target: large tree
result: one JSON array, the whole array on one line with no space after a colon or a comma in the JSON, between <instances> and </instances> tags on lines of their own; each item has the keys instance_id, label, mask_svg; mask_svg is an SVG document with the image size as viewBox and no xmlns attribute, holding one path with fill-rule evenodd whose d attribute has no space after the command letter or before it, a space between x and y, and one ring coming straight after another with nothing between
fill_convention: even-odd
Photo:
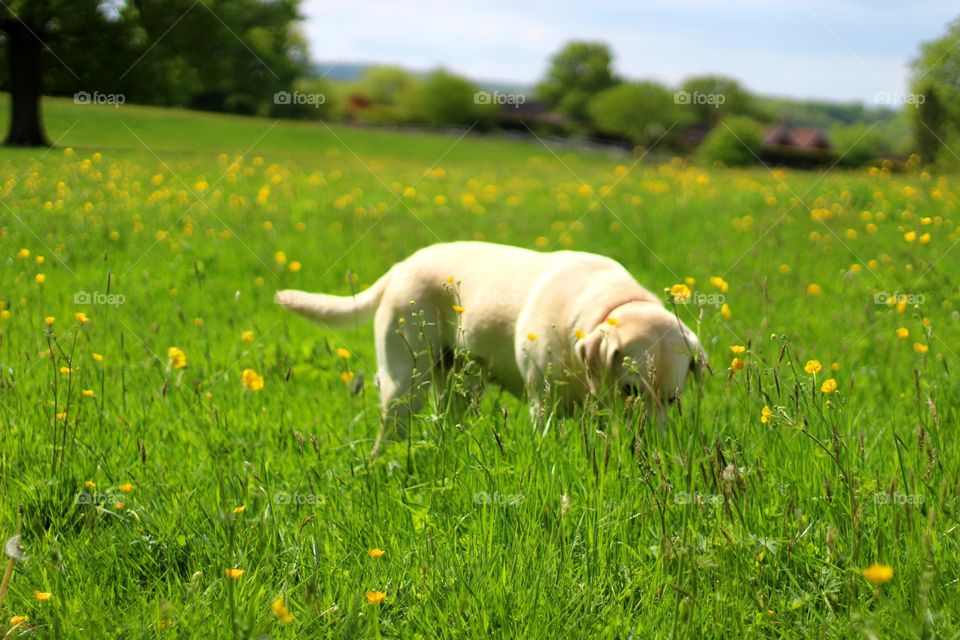
<instances>
[{"instance_id":1,"label":"large tree","mask_svg":"<svg viewBox=\"0 0 960 640\"><path fill-rule=\"evenodd\" d=\"M944 145L952 145L960 140L960 47L955 46L960 39L960 17L948 25L946 34L940 38L923 44L918 59L913 62L913 94L907 104L913 117L915 138L920 153L924 161L931 162L937 160L951 161L952 155L942 153Z\"/></svg>"},{"instance_id":2,"label":"large tree","mask_svg":"<svg viewBox=\"0 0 960 640\"><path fill-rule=\"evenodd\" d=\"M62 49L58 55L48 43L67 42L82 39L92 40L103 35L102 31L109 28L109 13L97 0L10 0L0 7L0 23L5 49L7 82L11 103L10 125L4 144L11 146L47 146L48 142L40 115L40 101L43 90L43 75L53 64L61 65L67 73L79 79L78 73L61 56L69 54Z\"/></svg>"},{"instance_id":3,"label":"large tree","mask_svg":"<svg viewBox=\"0 0 960 640\"><path fill-rule=\"evenodd\" d=\"M538 96L550 107L582 123L588 120L587 105L594 96L617 83L612 71L612 56L608 47L604 43L588 42L571 42L553 56L546 76L537 89Z\"/></svg>"},{"instance_id":4,"label":"large tree","mask_svg":"<svg viewBox=\"0 0 960 640\"><path fill-rule=\"evenodd\" d=\"M11 96L11 121L5 144L23 146L47 146L40 110L41 95L116 96L125 101L246 113L266 113L272 108L274 92L289 89L306 66L306 46L297 29L299 0L6 0L0 11L5 70L0 79Z\"/></svg>"}]
</instances>

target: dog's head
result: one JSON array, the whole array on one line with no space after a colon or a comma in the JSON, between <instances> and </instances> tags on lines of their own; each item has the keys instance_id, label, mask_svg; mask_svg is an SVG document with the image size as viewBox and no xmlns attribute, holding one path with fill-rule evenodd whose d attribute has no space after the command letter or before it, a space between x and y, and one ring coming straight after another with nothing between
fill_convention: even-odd
<instances>
[{"instance_id":1,"label":"dog's head","mask_svg":"<svg viewBox=\"0 0 960 640\"><path fill-rule=\"evenodd\" d=\"M698 380L706 363L706 356L696 336L672 313L656 303L634 302L618 307L606 321L577 341L575 348L578 359L583 363L590 392L597 396L615 389L629 395L639 395L662 406L664 402L671 402L684 389L688 375L693 374Z\"/></svg>"}]
</instances>

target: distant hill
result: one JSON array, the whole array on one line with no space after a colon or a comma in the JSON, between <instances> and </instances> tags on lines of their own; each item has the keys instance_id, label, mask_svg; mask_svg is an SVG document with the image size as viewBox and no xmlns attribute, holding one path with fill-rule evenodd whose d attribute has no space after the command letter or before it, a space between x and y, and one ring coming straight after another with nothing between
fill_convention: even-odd
<instances>
[{"instance_id":1,"label":"distant hill","mask_svg":"<svg viewBox=\"0 0 960 640\"><path fill-rule=\"evenodd\" d=\"M359 79L367 68L381 66L398 66L387 63L335 62L315 62L310 67L306 75L313 77L322 77L337 81L349 82ZM532 94L533 86L518 83L470 78L479 88L489 91L496 91L506 93L517 93ZM429 71L406 69L412 75L421 77L426 75Z\"/></svg>"}]
</instances>

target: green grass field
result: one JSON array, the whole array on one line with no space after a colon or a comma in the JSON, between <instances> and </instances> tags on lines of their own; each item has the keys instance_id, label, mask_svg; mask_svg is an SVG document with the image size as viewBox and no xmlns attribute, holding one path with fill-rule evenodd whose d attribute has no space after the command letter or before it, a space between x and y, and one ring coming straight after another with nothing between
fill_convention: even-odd
<instances>
[{"instance_id":1,"label":"green grass field","mask_svg":"<svg viewBox=\"0 0 960 640\"><path fill-rule=\"evenodd\" d=\"M0 328L0 537L21 533L27 559L17 563L2 608L1 632L19 624L9 637L801 637L956 637L960 632L957 431L960 295L956 177L922 173L736 171L549 150L538 143L348 129L127 106L118 109L44 102L53 151L2 150ZM434 409L418 416L413 434L372 463L368 457L378 425L371 327L333 333L275 307L272 293L282 287L344 293L374 281L394 262L433 242L473 238L543 249L574 248L615 257L654 292L687 282L694 295L676 310L703 342L714 372L686 392L663 435L624 403L533 423L524 402L492 387L456 419ZM804 370L810 359L823 364L816 375Z\"/></svg>"}]
</instances>

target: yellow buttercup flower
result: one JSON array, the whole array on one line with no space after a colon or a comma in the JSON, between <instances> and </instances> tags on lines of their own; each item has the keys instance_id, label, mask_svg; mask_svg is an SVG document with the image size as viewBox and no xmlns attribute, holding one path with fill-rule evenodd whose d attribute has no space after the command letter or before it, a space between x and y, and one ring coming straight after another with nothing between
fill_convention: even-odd
<instances>
[{"instance_id":1,"label":"yellow buttercup flower","mask_svg":"<svg viewBox=\"0 0 960 640\"><path fill-rule=\"evenodd\" d=\"M246 507L245 505L241 505L234 508L233 508L232 512L236 514L242 513L246 511Z\"/></svg>"},{"instance_id":2,"label":"yellow buttercup flower","mask_svg":"<svg viewBox=\"0 0 960 640\"><path fill-rule=\"evenodd\" d=\"M579 340L584 338L586 335L583 331L579 329L575 329L574 333L575 337Z\"/></svg>"},{"instance_id":3,"label":"yellow buttercup flower","mask_svg":"<svg viewBox=\"0 0 960 640\"><path fill-rule=\"evenodd\" d=\"M804 367L805 372L812 375L816 375L818 373L822 370L822 365L819 360L808 360Z\"/></svg>"},{"instance_id":4,"label":"yellow buttercup flower","mask_svg":"<svg viewBox=\"0 0 960 640\"><path fill-rule=\"evenodd\" d=\"M37 273L35 277L35 281L40 284L44 283L46 279L45 274L41 273Z\"/></svg>"},{"instance_id":5,"label":"yellow buttercup flower","mask_svg":"<svg viewBox=\"0 0 960 640\"><path fill-rule=\"evenodd\" d=\"M104 358L102 354L97 353L93 353L92 352L91 357L94 361L99 362L103 361Z\"/></svg>"},{"instance_id":6,"label":"yellow buttercup flower","mask_svg":"<svg viewBox=\"0 0 960 640\"><path fill-rule=\"evenodd\" d=\"M122 492L127 493L131 493L134 489L134 485L131 483L127 482L122 484L118 487Z\"/></svg>"},{"instance_id":7,"label":"yellow buttercup flower","mask_svg":"<svg viewBox=\"0 0 960 640\"><path fill-rule=\"evenodd\" d=\"M463 306L457 305L453 305L452 308L457 314L461 314L465 312L465 308Z\"/></svg>"},{"instance_id":8,"label":"yellow buttercup flower","mask_svg":"<svg viewBox=\"0 0 960 640\"><path fill-rule=\"evenodd\" d=\"M257 392L263 389L265 384L264 378L252 369L247 368L242 371L241 378L242 383L245 389L249 391Z\"/></svg>"},{"instance_id":9,"label":"yellow buttercup flower","mask_svg":"<svg viewBox=\"0 0 960 640\"><path fill-rule=\"evenodd\" d=\"M351 356L351 352L345 348L339 347L336 351L337 356L342 359L349 359Z\"/></svg>"},{"instance_id":10,"label":"yellow buttercup flower","mask_svg":"<svg viewBox=\"0 0 960 640\"><path fill-rule=\"evenodd\" d=\"M737 372L742 370L745 368L746 364L744 360L740 358L735 357L732 361L730 367L733 372Z\"/></svg>"},{"instance_id":11,"label":"yellow buttercup flower","mask_svg":"<svg viewBox=\"0 0 960 640\"><path fill-rule=\"evenodd\" d=\"M913 350L918 353L922 354L927 353L929 349L927 345L922 343L913 343Z\"/></svg>"},{"instance_id":12,"label":"yellow buttercup flower","mask_svg":"<svg viewBox=\"0 0 960 640\"><path fill-rule=\"evenodd\" d=\"M52 600L52 593L49 592L35 591L34 594L35 599L40 602L46 602Z\"/></svg>"},{"instance_id":13,"label":"yellow buttercup flower","mask_svg":"<svg viewBox=\"0 0 960 640\"><path fill-rule=\"evenodd\" d=\"M726 320L730 320L732 316L731 309L727 303L723 303L721 307L721 316Z\"/></svg>"},{"instance_id":14,"label":"yellow buttercup flower","mask_svg":"<svg viewBox=\"0 0 960 640\"><path fill-rule=\"evenodd\" d=\"M16 626L27 622L30 619L26 616L22 615L14 615L9 618L9 623L12 627L16 627Z\"/></svg>"},{"instance_id":15,"label":"yellow buttercup flower","mask_svg":"<svg viewBox=\"0 0 960 640\"><path fill-rule=\"evenodd\" d=\"M811 283L807 288L807 292L809 295L818 296L822 294L822 288L819 284Z\"/></svg>"},{"instance_id":16,"label":"yellow buttercup flower","mask_svg":"<svg viewBox=\"0 0 960 640\"><path fill-rule=\"evenodd\" d=\"M241 340L244 342L252 342L254 338L254 333L250 330L245 330L241 335Z\"/></svg>"},{"instance_id":17,"label":"yellow buttercup flower","mask_svg":"<svg viewBox=\"0 0 960 640\"><path fill-rule=\"evenodd\" d=\"M688 301L692 294L690 288L685 284L674 284L670 290L670 294L674 302L683 304Z\"/></svg>"},{"instance_id":18,"label":"yellow buttercup flower","mask_svg":"<svg viewBox=\"0 0 960 640\"><path fill-rule=\"evenodd\" d=\"M301 262L294 260L289 263L288 267L289 271L294 272L294 273L299 272L302 268Z\"/></svg>"},{"instance_id":19,"label":"yellow buttercup flower","mask_svg":"<svg viewBox=\"0 0 960 640\"><path fill-rule=\"evenodd\" d=\"M901 327L896 330L896 336L901 339L906 339L909 335L909 331L906 327Z\"/></svg>"},{"instance_id":20,"label":"yellow buttercup flower","mask_svg":"<svg viewBox=\"0 0 960 640\"><path fill-rule=\"evenodd\" d=\"M284 251L276 251L274 258L276 263L282 265L286 264L287 260L287 257Z\"/></svg>"},{"instance_id":21,"label":"yellow buttercup flower","mask_svg":"<svg viewBox=\"0 0 960 640\"><path fill-rule=\"evenodd\" d=\"M764 406L761 411L761 423L766 424L770 423L772 419L772 412L769 406Z\"/></svg>"},{"instance_id":22,"label":"yellow buttercup flower","mask_svg":"<svg viewBox=\"0 0 960 640\"><path fill-rule=\"evenodd\" d=\"M88 397L92 397L95 395L93 390L89 389L85 389L81 392L84 397L90 398Z\"/></svg>"},{"instance_id":23,"label":"yellow buttercup flower","mask_svg":"<svg viewBox=\"0 0 960 640\"><path fill-rule=\"evenodd\" d=\"M385 551L379 548L369 548L368 551L368 555L372 558L377 559L381 558L385 555Z\"/></svg>"},{"instance_id":24,"label":"yellow buttercup flower","mask_svg":"<svg viewBox=\"0 0 960 640\"><path fill-rule=\"evenodd\" d=\"M618 321L617 319L612 317L608 317L605 321L608 325L612 326L616 326L618 325Z\"/></svg>"},{"instance_id":25,"label":"yellow buttercup flower","mask_svg":"<svg viewBox=\"0 0 960 640\"><path fill-rule=\"evenodd\" d=\"M349 384L353 379L355 375L352 371L348 371L341 374L341 379L345 384Z\"/></svg>"},{"instance_id":26,"label":"yellow buttercup flower","mask_svg":"<svg viewBox=\"0 0 960 640\"><path fill-rule=\"evenodd\" d=\"M285 603L282 597L276 597L271 604L271 611L278 619L287 624L293 621L293 617Z\"/></svg>"},{"instance_id":27,"label":"yellow buttercup flower","mask_svg":"<svg viewBox=\"0 0 960 640\"><path fill-rule=\"evenodd\" d=\"M836 379L831 378L826 380L825 380L821 386L821 392L825 394L830 394L836 391L838 387Z\"/></svg>"},{"instance_id":28,"label":"yellow buttercup flower","mask_svg":"<svg viewBox=\"0 0 960 640\"><path fill-rule=\"evenodd\" d=\"M863 576L875 586L879 586L888 582L893 578L894 572L892 567L886 564L874 563L863 570Z\"/></svg>"},{"instance_id":29,"label":"yellow buttercup flower","mask_svg":"<svg viewBox=\"0 0 960 640\"><path fill-rule=\"evenodd\" d=\"M719 276L714 276L709 279L712 286L718 289L722 292L727 292L729 288L729 283Z\"/></svg>"},{"instance_id":30,"label":"yellow buttercup flower","mask_svg":"<svg viewBox=\"0 0 960 640\"><path fill-rule=\"evenodd\" d=\"M168 357L170 366L174 369L183 369L187 367L187 357L184 351L177 347L170 347L168 350Z\"/></svg>"},{"instance_id":31,"label":"yellow buttercup flower","mask_svg":"<svg viewBox=\"0 0 960 640\"><path fill-rule=\"evenodd\" d=\"M54 316L46 316L44 319L44 323L48 326L52 325L56 322L54 321L56 320Z\"/></svg>"},{"instance_id":32,"label":"yellow buttercup flower","mask_svg":"<svg viewBox=\"0 0 960 640\"><path fill-rule=\"evenodd\" d=\"M85 324L89 322L88 316L83 312L76 312L74 315L76 321L81 324Z\"/></svg>"},{"instance_id":33,"label":"yellow buttercup flower","mask_svg":"<svg viewBox=\"0 0 960 640\"><path fill-rule=\"evenodd\" d=\"M731 345L729 348L730 352L735 355L741 354L746 351L746 347L743 345Z\"/></svg>"},{"instance_id":34,"label":"yellow buttercup flower","mask_svg":"<svg viewBox=\"0 0 960 640\"><path fill-rule=\"evenodd\" d=\"M365 595L367 601L372 604L379 604L383 602L386 597L386 593L382 591L368 591Z\"/></svg>"},{"instance_id":35,"label":"yellow buttercup flower","mask_svg":"<svg viewBox=\"0 0 960 640\"><path fill-rule=\"evenodd\" d=\"M531 332L527 334L527 338L529 341L533 341L537 340L538 336L534 333Z\"/></svg>"},{"instance_id":36,"label":"yellow buttercup flower","mask_svg":"<svg viewBox=\"0 0 960 640\"><path fill-rule=\"evenodd\" d=\"M239 579L245 572L245 570L240 568L229 568L224 570L226 576L233 580Z\"/></svg>"}]
</instances>

